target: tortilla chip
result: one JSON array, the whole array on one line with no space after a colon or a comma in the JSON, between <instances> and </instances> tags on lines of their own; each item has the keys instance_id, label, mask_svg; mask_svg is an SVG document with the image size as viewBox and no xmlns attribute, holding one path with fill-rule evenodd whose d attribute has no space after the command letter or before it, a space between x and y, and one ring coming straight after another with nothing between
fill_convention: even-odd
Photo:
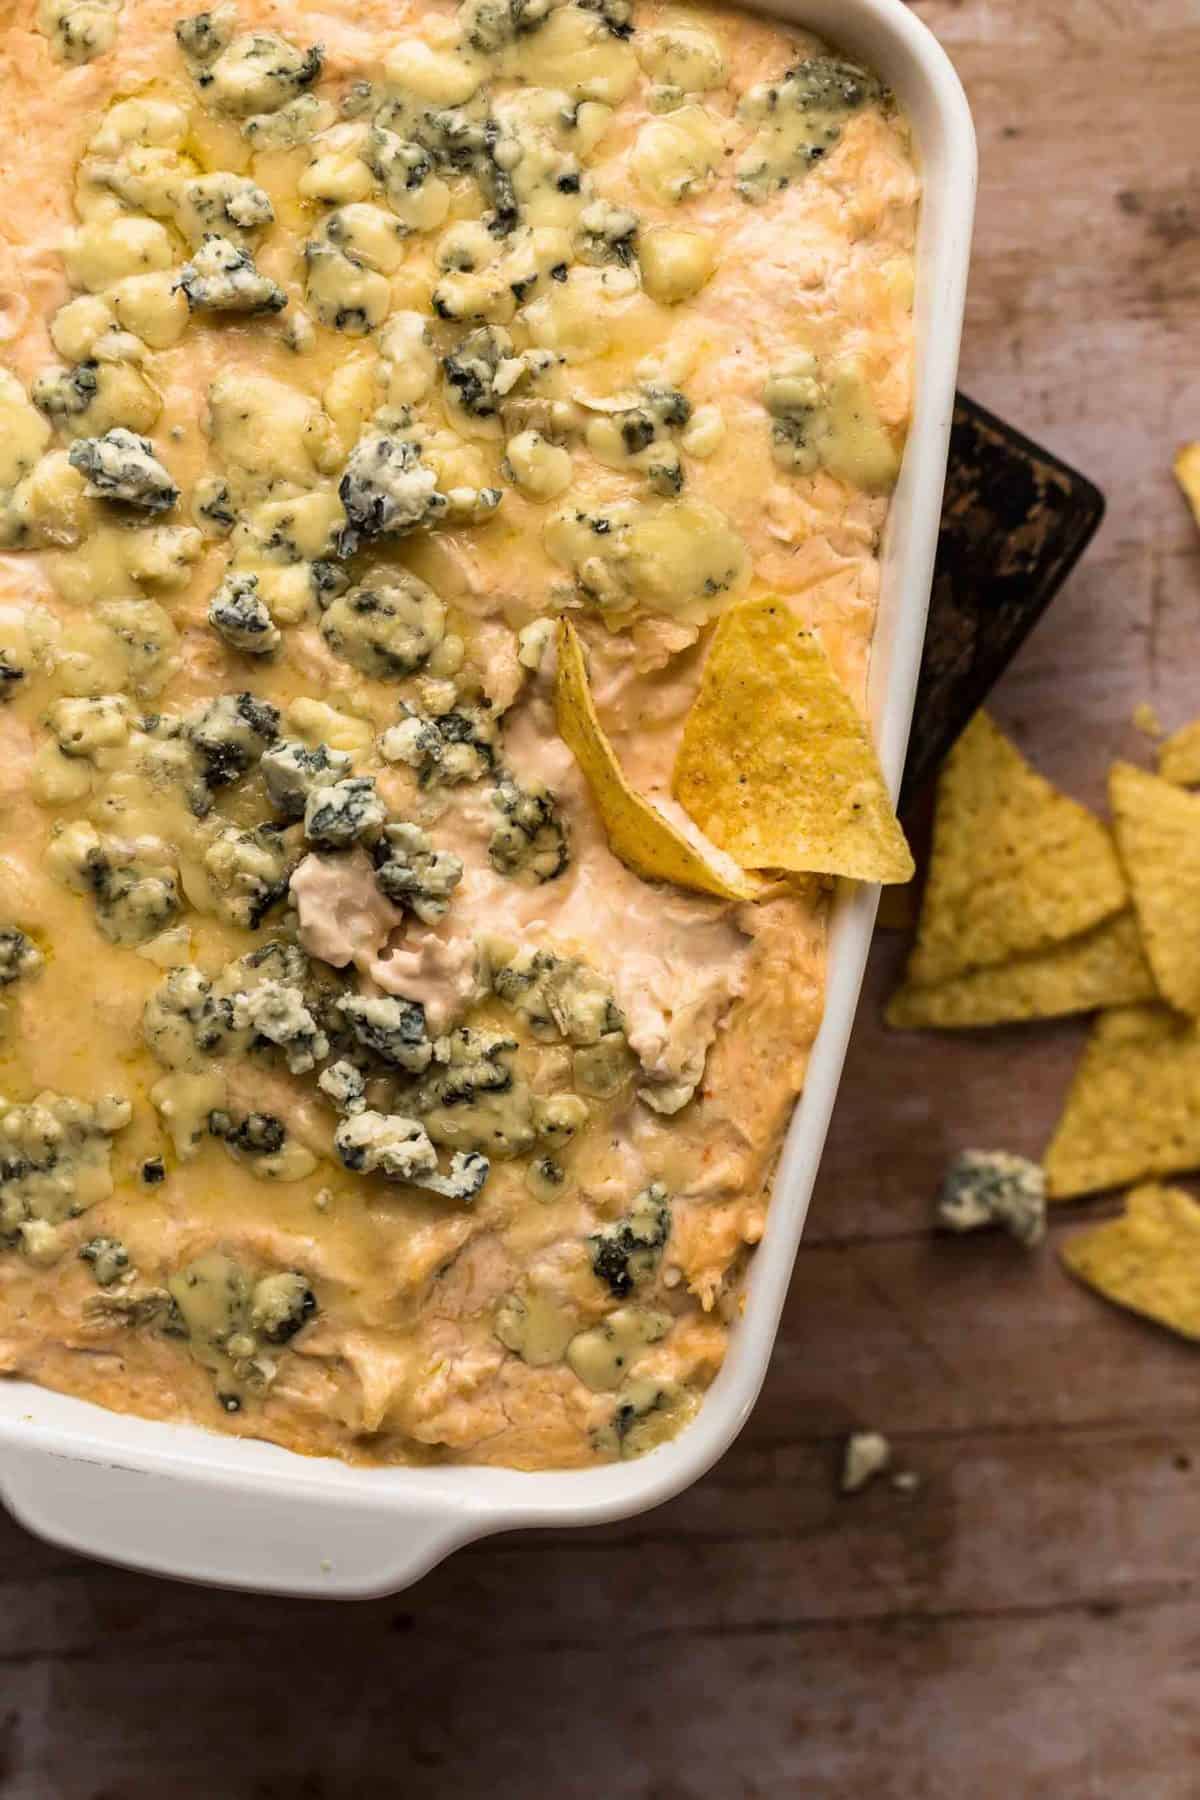
<instances>
[{"instance_id":1,"label":"tortilla chip","mask_svg":"<svg viewBox=\"0 0 1200 1800\"><path fill-rule=\"evenodd\" d=\"M1200 784L1200 719L1184 726L1174 733L1158 748L1158 771L1162 778L1177 785L1188 786Z\"/></svg>"},{"instance_id":2,"label":"tortilla chip","mask_svg":"<svg viewBox=\"0 0 1200 1800\"><path fill-rule=\"evenodd\" d=\"M931 859L917 939L905 977L910 986L936 986L973 969L994 966L1078 936L1128 904L1126 886L1109 832L1092 814L1037 774L985 713L977 714L950 753L939 779Z\"/></svg>"},{"instance_id":3,"label":"tortilla chip","mask_svg":"<svg viewBox=\"0 0 1200 1800\"><path fill-rule=\"evenodd\" d=\"M1129 1006L1100 1014L1095 1023L1044 1162L1050 1198L1062 1199L1147 1178L1200 1168L1200 1026L1161 1005Z\"/></svg>"},{"instance_id":4,"label":"tortilla chip","mask_svg":"<svg viewBox=\"0 0 1200 1800\"><path fill-rule=\"evenodd\" d=\"M686 720L673 778L673 793L708 837L747 869L771 868L845 876L864 881L892 883L909 881L915 868L866 727L815 635L802 627L779 598L765 595L730 608L719 621L703 670L699 692Z\"/></svg>"},{"instance_id":5,"label":"tortilla chip","mask_svg":"<svg viewBox=\"0 0 1200 1800\"><path fill-rule=\"evenodd\" d=\"M726 899L755 899L766 885L755 877L726 877L626 781L614 752L598 720L590 690L582 645L572 625L564 619L559 625L556 693L557 729L582 769L614 854L646 879L668 881Z\"/></svg>"},{"instance_id":6,"label":"tortilla chip","mask_svg":"<svg viewBox=\"0 0 1200 1800\"><path fill-rule=\"evenodd\" d=\"M1198 524L1200 524L1200 443L1193 442L1181 447L1175 456L1173 466L1176 477L1191 506Z\"/></svg>"},{"instance_id":7,"label":"tortilla chip","mask_svg":"<svg viewBox=\"0 0 1200 1800\"><path fill-rule=\"evenodd\" d=\"M1200 1016L1200 795L1194 795L1132 765L1117 762L1110 772L1110 796L1117 844L1131 892L1146 954L1162 997L1183 1012Z\"/></svg>"},{"instance_id":8,"label":"tortilla chip","mask_svg":"<svg viewBox=\"0 0 1200 1800\"><path fill-rule=\"evenodd\" d=\"M933 987L902 986L892 997L885 1011L886 1024L896 1029L962 1029L1057 1017L1157 998L1157 987L1145 956L1134 914L1127 909L1077 937L1030 956L993 967L975 970Z\"/></svg>"},{"instance_id":9,"label":"tortilla chip","mask_svg":"<svg viewBox=\"0 0 1200 1800\"><path fill-rule=\"evenodd\" d=\"M1072 1237L1061 1249L1062 1262L1074 1275L1110 1301L1150 1319L1188 1339L1200 1342L1200 1205L1181 1189L1149 1185L1137 1188L1127 1196L1125 1214Z\"/></svg>"}]
</instances>

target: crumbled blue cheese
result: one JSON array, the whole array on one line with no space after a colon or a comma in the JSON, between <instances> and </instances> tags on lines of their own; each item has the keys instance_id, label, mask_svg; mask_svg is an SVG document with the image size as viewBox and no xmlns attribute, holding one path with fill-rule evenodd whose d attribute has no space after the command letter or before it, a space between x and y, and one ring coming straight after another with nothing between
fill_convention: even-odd
<instances>
[{"instance_id":1,"label":"crumbled blue cheese","mask_svg":"<svg viewBox=\"0 0 1200 1800\"><path fill-rule=\"evenodd\" d=\"M0 987L12 985L19 979L33 975L43 966L43 958L33 941L22 931L13 925L0 925Z\"/></svg>"},{"instance_id":2,"label":"crumbled blue cheese","mask_svg":"<svg viewBox=\"0 0 1200 1800\"><path fill-rule=\"evenodd\" d=\"M800 60L780 81L759 83L748 90L738 107L741 118L759 127L735 168L735 187L744 200L755 204L809 172L838 144L847 117L866 106L882 102L886 95L877 79L859 66L827 55Z\"/></svg>"},{"instance_id":3,"label":"crumbled blue cheese","mask_svg":"<svg viewBox=\"0 0 1200 1800\"><path fill-rule=\"evenodd\" d=\"M243 120L241 128L243 135L255 151L273 151L288 150L307 143L333 123L335 115L332 105L310 93L302 93L271 112L257 113Z\"/></svg>"},{"instance_id":4,"label":"crumbled blue cheese","mask_svg":"<svg viewBox=\"0 0 1200 1800\"><path fill-rule=\"evenodd\" d=\"M349 1060L344 1058L328 1065L318 1078L318 1086L340 1114L347 1116L366 1110L366 1081L362 1070Z\"/></svg>"},{"instance_id":5,"label":"crumbled blue cheese","mask_svg":"<svg viewBox=\"0 0 1200 1800\"><path fill-rule=\"evenodd\" d=\"M238 1118L222 1108L210 1113L208 1123L209 1133L220 1141L232 1160L248 1167L256 1179L281 1183L290 1183L303 1180L318 1166L315 1156L305 1145L289 1134L282 1120L272 1114L252 1112Z\"/></svg>"},{"instance_id":6,"label":"crumbled blue cheese","mask_svg":"<svg viewBox=\"0 0 1200 1800\"><path fill-rule=\"evenodd\" d=\"M360 257L346 252L335 243L312 240L304 246L305 296L312 313L323 323L350 336L365 335L383 323L390 309L391 289L386 276L366 266Z\"/></svg>"},{"instance_id":7,"label":"crumbled blue cheese","mask_svg":"<svg viewBox=\"0 0 1200 1800\"><path fill-rule=\"evenodd\" d=\"M282 638L260 593L258 576L234 570L226 575L210 601L207 617L210 624L231 647L248 655L267 655L279 648Z\"/></svg>"},{"instance_id":8,"label":"crumbled blue cheese","mask_svg":"<svg viewBox=\"0 0 1200 1800\"><path fill-rule=\"evenodd\" d=\"M191 20L177 24L176 34L195 80L207 99L222 110L241 118L275 111L317 81L323 62L323 49L317 44L302 52L278 35L268 32L244 34L227 43L215 56L208 55L217 34L197 30L188 34L187 27L196 24Z\"/></svg>"},{"instance_id":9,"label":"crumbled blue cheese","mask_svg":"<svg viewBox=\"0 0 1200 1800\"><path fill-rule=\"evenodd\" d=\"M580 211L574 243L576 256L587 264L598 265L613 262L626 266L632 265L637 259L637 237L640 226L640 216L629 208L618 206L604 199L596 199Z\"/></svg>"},{"instance_id":10,"label":"crumbled blue cheese","mask_svg":"<svg viewBox=\"0 0 1200 1800\"><path fill-rule=\"evenodd\" d=\"M377 122L370 128L361 141L359 155L384 192L402 230L411 233L435 230L446 218L450 202L450 190L435 172L433 159L424 146L405 139Z\"/></svg>"},{"instance_id":11,"label":"crumbled blue cheese","mask_svg":"<svg viewBox=\"0 0 1200 1800\"><path fill-rule=\"evenodd\" d=\"M339 1001L339 1010L357 1041L383 1061L413 1074L427 1069L433 1054L433 1047L427 1035L424 1008L418 1003L389 995L368 996L351 994Z\"/></svg>"},{"instance_id":12,"label":"crumbled blue cheese","mask_svg":"<svg viewBox=\"0 0 1200 1800\"><path fill-rule=\"evenodd\" d=\"M848 1494L858 1492L889 1467L892 1459L891 1445L881 1433L869 1431L851 1433L845 1443L841 1479L841 1491Z\"/></svg>"},{"instance_id":13,"label":"crumbled blue cheese","mask_svg":"<svg viewBox=\"0 0 1200 1800\"><path fill-rule=\"evenodd\" d=\"M296 739L280 739L263 753L259 766L273 807L287 819L303 818L311 797L319 790L341 781L352 773L353 760L349 753L319 743L311 748Z\"/></svg>"},{"instance_id":14,"label":"crumbled blue cheese","mask_svg":"<svg viewBox=\"0 0 1200 1800\"><path fill-rule=\"evenodd\" d=\"M37 19L38 28L47 39L56 58L69 65L80 65L108 52L116 41L123 0L39 0Z\"/></svg>"},{"instance_id":15,"label":"crumbled blue cheese","mask_svg":"<svg viewBox=\"0 0 1200 1800\"><path fill-rule=\"evenodd\" d=\"M716 247L711 236L701 232L659 225L640 235L638 242L638 257L644 290L655 301L666 306L677 305L699 292L716 268Z\"/></svg>"},{"instance_id":16,"label":"crumbled blue cheese","mask_svg":"<svg viewBox=\"0 0 1200 1800\"><path fill-rule=\"evenodd\" d=\"M46 853L47 866L54 877L78 893L90 895L94 903L97 927L111 942L128 945L144 943L172 922L181 907L176 873L165 847L155 841L127 845L112 837L102 837L84 820L64 827L51 840Z\"/></svg>"},{"instance_id":17,"label":"crumbled blue cheese","mask_svg":"<svg viewBox=\"0 0 1200 1800\"><path fill-rule=\"evenodd\" d=\"M427 666L446 639L446 608L436 594L416 577L400 569L382 574L368 585L351 588L328 604L319 628L330 648L364 673L379 680L402 679Z\"/></svg>"},{"instance_id":18,"label":"crumbled blue cheese","mask_svg":"<svg viewBox=\"0 0 1200 1800\"><path fill-rule=\"evenodd\" d=\"M340 1123L334 1138L335 1149L344 1166L358 1173L379 1172L385 1179L411 1184L446 1198L469 1203L483 1187L490 1169L487 1159L476 1152L454 1153L446 1176L439 1173L436 1149L419 1120L367 1110L354 1113Z\"/></svg>"},{"instance_id":19,"label":"crumbled blue cheese","mask_svg":"<svg viewBox=\"0 0 1200 1800\"><path fill-rule=\"evenodd\" d=\"M297 1074L307 1073L329 1054L329 1041L306 1004L302 993L295 986L269 978L251 990L232 996L232 1024L236 1030L250 1030L256 1037L283 1049L289 1072Z\"/></svg>"},{"instance_id":20,"label":"crumbled blue cheese","mask_svg":"<svg viewBox=\"0 0 1200 1800\"><path fill-rule=\"evenodd\" d=\"M686 427L692 416L692 405L678 388L646 383L637 397L629 396L629 403L609 402L601 412L596 402L589 403L594 412L586 431L587 446L600 462L611 468L636 470L645 474L653 490L670 498L682 491L684 476L677 448L669 432Z\"/></svg>"},{"instance_id":21,"label":"crumbled blue cheese","mask_svg":"<svg viewBox=\"0 0 1200 1800\"><path fill-rule=\"evenodd\" d=\"M204 869L213 887L217 914L244 929L257 930L270 912L287 898L291 873L301 854L296 835L269 823L244 829L233 826L224 827L204 852Z\"/></svg>"},{"instance_id":22,"label":"crumbled blue cheese","mask_svg":"<svg viewBox=\"0 0 1200 1800\"><path fill-rule=\"evenodd\" d=\"M176 21L174 28L177 44L190 73L199 82L217 58L232 42L236 32L237 17L235 7L227 2Z\"/></svg>"},{"instance_id":23,"label":"crumbled blue cheese","mask_svg":"<svg viewBox=\"0 0 1200 1800\"><path fill-rule=\"evenodd\" d=\"M628 1214L590 1236L588 1242L593 1271L619 1300L628 1297L637 1285L652 1275L657 1268L671 1229L671 1212L668 1194L662 1184L655 1182L637 1195Z\"/></svg>"},{"instance_id":24,"label":"crumbled blue cheese","mask_svg":"<svg viewBox=\"0 0 1200 1800\"><path fill-rule=\"evenodd\" d=\"M382 536L402 536L433 522L446 509L446 497L438 491L436 473L422 461L418 448L407 438L370 432L356 443L337 488L348 520L340 538L340 554L349 555L363 542Z\"/></svg>"},{"instance_id":25,"label":"crumbled blue cheese","mask_svg":"<svg viewBox=\"0 0 1200 1800\"><path fill-rule=\"evenodd\" d=\"M214 790L228 786L245 774L278 738L279 713L277 709L248 692L217 696L187 726L186 735L199 761L205 787Z\"/></svg>"},{"instance_id":26,"label":"crumbled blue cheese","mask_svg":"<svg viewBox=\"0 0 1200 1800\"><path fill-rule=\"evenodd\" d=\"M497 997L519 1014L536 1038L545 1041L564 1040L573 1045L596 1045L609 1033L624 1031L625 1020L613 996L611 986L600 974L579 958L559 956L550 951L530 946L513 951L510 946L492 946L492 988Z\"/></svg>"},{"instance_id":27,"label":"crumbled blue cheese","mask_svg":"<svg viewBox=\"0 0 1200 1800\"><path fill-rule=\"evenodd\" d=\"M82 1245L78 1253L81 1260L89 1264L94 1279L99 1287L110 1287L132 1272L131 1258L124 1244L118 1238L102 1234L93 1237Z\"/></svg>"},{"instance_id":28,"label":"crumbled blue cheese","mask_svg":"<svg viewBox=\"0 0 1200 1800\"><path fill-rule=\"evenodd\" d=\"M122 695L110 694L93 697L65 698L54 703L46 718L62 753L67 757L95 760L106 751L118 749L128 741L131 727L131 708Z\"/></svg>"},{"instance_id":29,"label":"crumbled blue cheese","mask_svg":"<svg viewBox=\"0 0 1200 1800\"><path fill-rule=\"evenodd\" d=\"M175 1155L180 1162L187 1162L196 1157L209 1134L212 1115L225 1106L227 1095L227 1079L216 1069L203 1072L173 1071L159 1080L150 1088L150 1098L170 1139Z\"/></svg>"},{"instance_id":30,"label":"crumbled blue cheese","mask_svg":"<svg viewBox=\"0 0 1200 1800\"><path fill-rule=\"evenodd\" d=\"M290 1341L317 1311L317 1302L306 1277L295 1271L281 1271L263 1277L255 1284L251 1295L249 1319L251 1330L260 1335L270 1344L279 1345Z\"/></svg>"},{"instance_id":31,"label":"crumbled blue cheese","mask_svg":"<svg viewBox=\"0 0 1200 1800\"><path fill-rule=\"evenodd\" d=\"M512 1061L517 1049L516 1040L501 1033L464 1027L435 1040L429 1069L404 1096L406 1107L422 1119L433 1142L450 1148L480 1151L496 1159L524 1155L537 1141L532 1096L527 1082L516 1074Z\"/></svg>"},{"instance_id":32,"label":"crumbled blue cheese","mask_svg":"<svg viewBox=\"0 0 1200 1800\"><path fill-rule=\"evenodd\" d=\"M546 502L557 497L569 487L573 476L573 462L568 450L550 441L537 430L530 429L518 432L507 440L502 470L530 498Z\"/></svg>"},{"instance_id":33,"label":"crumbled blue cheese","mask_svg":"<svg viewBox=\"0 0 1200 1800\"><path fill-rule=\"evenodd\" d=\"M619 1389L610 1425L593 1433L593 1443L598 1452L629 1460L646 1453L677 1433L683 1421L695 1407L697 1397L670 1379L633 1376Z\"/></svg>"},{"instance_id":34,"label":"crumbled blue cheese","mask_svg":"<svg viewBox=\"0 0 1200 1800\"><path fill-rule=\"evenodd\" d=\"M543 783L534 783L523 789L512 776L505 776L490 794L491 803L501 819L489 840L488 851L491 864L499 873L539 883L554 879L564 871L569 861L567 829L553 796Z\"/></svg>"},{"instance_id":35,"label":"crumbled blue cheese","mask_svg":"<svg viewBox=\"0 0 1200 1800\"><path fill-rule=\"evenodd\" d=\"M69 453L69 464L87 477L86 492L92 496L119 502L153 513L169 510L178 499L179 490L166 468L155 458L150 440L117 426L98 438L83 438L72 444Z\"/></svg>"},{"instance_id":36,"label":"crumbled blue cheese","mask_svg":"<svg viewBox=\"0 0 1200 1800\"><path fill-rule=\"evenodd\" d=\"M486 707L453 707L433 718L402 705L400 722L384 731L379 740L379 752L386 762L406 764L416 771L421 787L451 786L479 779L494 769L498 735L495 714Z\"/></svg>"},{"instance_id":37,"label":"crumbled blue cheese","mask_svg":"<svg viewBox=\"0 0 1200 1800\"><path fill-rule=\"evenodd\" d=\"M47 1237L44 1228L56 1226L110 1197L114 1188L110 1167L111 1138L128 1124L132 1115L129 1102L108 1095L93 1104L46 1091L27 1104L16 1104L0 1097L0 1238L40 1254L58 1251L57 1241Z\"/></svg>"},{"instance_id":38,"label":"crumbled blue cheese","mask_svg":"<svg viewBox=\"0 0 1200 1800\"><path fill-rule=\"evenodd\" d=\"M192 243L199 244L211 233L225 238L258 230L274 222L275 214L269 194L250 178L226 171L216 171L185 182L180 191L175 217L181 231Z\"/></svg>"},{"instance_id":39,"label":"crumbled blue cheese","mask_svg":"<svg viewBox=\"0 0 1200 1800\"><path fill-rule=\"evenodd\" d=\"M259 271L249 251L229 238L211 233L206 235L190 260L181 267L177 282L191 310L247 313L278 312L287 306L287 296L277 283Z\"/></svg>"},{"instance_id":40,"label":"crumbled blue cheese","mask_svg":"<svg viewBox=\"0 0 1200 1800\"><path fill-rule=\"evenodd\" d=\"M385 824L386 812L371 777L352 777L314 788L307 798L304 817L304 832L309 841L324 849L345 849L357 842L377 836Z\"/></svg>"},{"instance_id":41,"label":"crumbled blue cheese","mask_svg":"<svg viewBox=\"0 0 1200 1800\"><path fill-rule=\"evenodd\" d=\"M1000 1224L1025 1247L1034 1247L1044 1236L1046 1209L1046 1182L1041 1166L1019 1155L998 1151L965 1150L954 1160L947 1172L937 1202L937 1221L945 1228L960 1233Z\"/></svg>"},{"instance_id":42,"label":"crumbled blue cheese","mask_svg":"<svg viewBox=\"0 0 1200 1800\"><path fill-rule=\"evenodd\" d=\"M595 1393L618 1389L643 1350L664 1337L671 1327L671 1315L660 1311L629 1306L617 1308L598 1325L573 1336L566 1348L565 1360L578 1379Z\"/></svg>"},{"instance_id":43,"label":"crumbled blue cheese","mask_svg":"<svg viewBox=\"0 0 1200 1800\"><path fill-rule=\"evenodd\" d=\"M164 1330L186 1339L191 1355L212 1374L219 1404L229 1413L240 1412L247 1397L266 1393L279 1371L270 1349L287 1344L318 1311L318 1303L307 1279L297 1271L274 1271L254 1281L243 1266L218 1250L209 1250L168 1277L165 1295L130 1296L147 1322L161 1322ZM129 1322L144 1322L135 1312Z\"/></svg>"},{"instance_id":44,"label":"crumbled blue cheese","mask_svg":"<svg viewBox=\"0 0 1200 1800\"><path fill-rule=\"evenodd\" d=\"M231 1002L228 997L214 995L212 983L194 965L186 964L169 970L164 980L146 1002L143 1013L143 1036L150 1051L165 1068L194 1073L204 1072L211 1058L229 1053L234 1046Z\"/></svg>"},{"instance_id":45,"label":"crumbled blue cheese","mask_svg":"<svg viewBox=\"0 0 1200 1800\"><path fill-rule=\"evenodd\" d=\"M428 834L416 825L401 822L389 824L374 851L376 880L383 893L396 904L404 906L426 924L434 924L446 914L454 891L462 879L463 867L461 859L451 853L436 850Z\"/></svg>"}]
</instances>

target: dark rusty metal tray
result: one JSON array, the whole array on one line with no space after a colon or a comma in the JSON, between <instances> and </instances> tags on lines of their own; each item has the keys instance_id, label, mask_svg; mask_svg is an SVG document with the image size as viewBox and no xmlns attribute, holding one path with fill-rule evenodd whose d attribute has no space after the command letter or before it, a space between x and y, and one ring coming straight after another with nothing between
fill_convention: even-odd
<instances>
[{"instance_id":1,"label":"dark rusty metal tray","mask_svg":"<svg viewBox=\"0 0 1200 1800\"><path fill-rule=\"evenodd\" d=\"M961 393L956 403L927 634L901 799L901 811L919 810L918 801L942 759L1052 601L1093 536L1104 514L1104 497L1085 476Z\"/></svg>"}]
</instances>

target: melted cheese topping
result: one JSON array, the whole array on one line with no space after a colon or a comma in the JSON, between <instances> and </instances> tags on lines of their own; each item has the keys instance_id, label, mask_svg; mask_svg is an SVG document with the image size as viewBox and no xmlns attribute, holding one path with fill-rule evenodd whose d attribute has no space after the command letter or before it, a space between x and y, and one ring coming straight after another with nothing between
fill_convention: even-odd
<instances>
[{"instance_id":1,"label":"melted cheese topping","mask_svg":"<svg viewBox=\"0 0 1200 1800\"><path fill-rule=\"evenodd\" d=\"M552 620L568 610L586 639L599 711L632 781L669 812L669 773L708 631L729 599L769 585L816 628L851 692L863 693L878 579L876 549L909 415L915 179L905 122L878 84L805 36L733 11L644 0L335 1L283 11L259 0L181 20L160 0L17 0L0 45L5 231L0 243L0 1369L150 1417L182 1418L352 1460L572 1467L644 1452L687 1422L720 1365L778 1147L821 1013L826 894L811 881L754 908L642 881L609 852L580 771L554 731Z\"/></svg>"}]
</instances>

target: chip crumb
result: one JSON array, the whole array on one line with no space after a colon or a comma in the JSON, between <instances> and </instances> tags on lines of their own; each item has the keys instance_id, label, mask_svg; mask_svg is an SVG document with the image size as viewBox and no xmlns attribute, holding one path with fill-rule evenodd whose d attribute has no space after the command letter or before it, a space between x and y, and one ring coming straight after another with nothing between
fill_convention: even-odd
<instances>
[{"instance_id":1,"label":"chip crumb","mask_svg":"<svg viewBox=\"0 0 1200 1800\"><path fill-rule=\"evenodd\" d=\"M845 1444L840 1484L843 1494L857 1493L890 1466L892 1455L891 1445L884 1435L874 1430L851 1433Z\"/></svg>"},{"instance_id":2,"label":"chip crumb","mask_svg":"<svg viewBox=\"0 0 1200 1800\"><path fill-rule=\"evenodd\" d=\"M1200 1205L1182 1189L1146 1184L1127 1194L1124 1213L1070 1238L1061 1250L1062 1261L1071 1273L1111 1302L1145 1317L1193 1341L1200 1341Z\"/></svg>"},{"instance_id":3,"label":"chip crumb","mask_svg":"<svg viewBox=\"0 0 1200 1800\"><path fill-rule=\"evenodd\" d=\"M1164 734L1164 728L1153 704L1147 701L1142 701L1135 706L1129 720L1134 728L1147 737L1153 739L1160 739Z\"/></svg>"},{"instance_id":4,"label":"chip crumb","mask_svg":"<svg viewBox=\"0 0 1200 1800\"><path fill-rule=\"evenodd\" d=\"M1190 504L1197 523L1200 524L1200 442L1192 442L1180 447L1175 457L1173 466L1177 481Z\"/></svg>"},{"instance_id":5,"label":"chip crumb","mask_svg":"<svg viewBox=\"0 0 1200 1800\"><path fill-rule=\"evenodd\" d=\"M916 1492L922 1484L921 1477L916 1470L906 1469L894 1472L890 1477L891 1486L898 1491L905 1494L910 1494Z\"/></svg>"},{"instance_id":6,"label":"chip crumb","mask_svg":"<svg viewBox=\"0 0 1200 1800\"><path fill-rule=\"evenodd\" d=\"M958 1234L993 1226L1003 1226L1018 1242L1031 1249L1045 1236L1046 1184L1042 1166L1024 1157L1009 1152L969 1149L959 1153L947 1171L935 1206L939 1225Z\"/></svg>"}]
</instances>

